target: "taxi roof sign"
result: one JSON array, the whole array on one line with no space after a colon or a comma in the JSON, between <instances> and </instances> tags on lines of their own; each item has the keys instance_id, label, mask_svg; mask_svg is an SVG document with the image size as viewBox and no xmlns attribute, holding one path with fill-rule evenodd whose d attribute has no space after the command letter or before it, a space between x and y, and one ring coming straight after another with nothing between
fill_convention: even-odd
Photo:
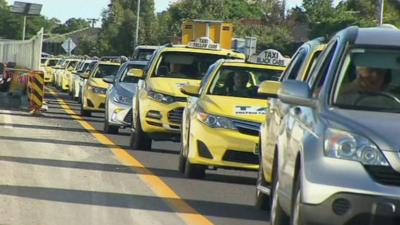
<instances>
[{"instance_id":1,"label":"taxi roof sign","mask_svg":"<svg viewBox=\"0 0 400 225\"><path fill-rule=\"evenodd\" d=\"M188 43L188 47L192 48L207 49L220 50L220 45L216 43L212 43L214 42L208 37L203 37L196 39L196 41L193 41Z\"/></svg>"},{"instance_id":2,"label":"taxi roof sign","mask_svg":"<svg viewBox=\"0 0 400 225\"><path fill-rule=\"evenodd\" d=\"M279 51L272 49L268 49L263 51L257 56L256 62L260 64L265 64L279 66L287 66L289 63L290 62L290 58L284 57Z\"/></svg>"}]
</instances>

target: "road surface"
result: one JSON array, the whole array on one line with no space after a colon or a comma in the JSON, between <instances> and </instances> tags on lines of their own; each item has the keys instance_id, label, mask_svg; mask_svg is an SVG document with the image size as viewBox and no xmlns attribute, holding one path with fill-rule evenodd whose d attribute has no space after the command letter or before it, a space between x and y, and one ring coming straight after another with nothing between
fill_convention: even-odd
<instances>
[{"instance_id":1,"label":"road surface","mask_svg":"<svg viewBox=\"0 0 400 225\"><path fill-rule=\"evenodd\" d=\"M162 142L155 143L152 152L129 150L129 130L123 130L117 135L106 135L102 133L103 113L96 113L91 117L82 118L78 114L80 105L69 99L68 95L52 89L46 95L49 110L41 117L33 117L22 111L14 110L0 110L0 196L0 224L97 224L164 224L171 225L188 224L255 225L268 224L267 212L258 210L253 207L254 201L256 172L218 170L209 172L204 180L187 179L177 171L178 143Z\"/></svg>"}]
</instances>

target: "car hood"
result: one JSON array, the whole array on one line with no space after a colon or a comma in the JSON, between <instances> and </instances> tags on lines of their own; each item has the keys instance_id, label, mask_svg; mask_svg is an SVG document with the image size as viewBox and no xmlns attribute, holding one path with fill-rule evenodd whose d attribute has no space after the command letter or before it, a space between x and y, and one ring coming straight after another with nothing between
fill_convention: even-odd
<instances>
[{"instance_id":1,"label":"car hood","mask_svg":"<svg viewBox=\"0 0 400 225\"><path fill-rule=\"evenodd\" d=\"M133 97L134 93L135 93L137 84L135 83L127 83L119 82L115 87L116 92L120 94L121 95L127 96L129 97Z\"/></svg>"},{"instance_id":2,"label":"car hood","mask_svg":"<svg viewBox=\"0 0 400 225\"><path fill-rule=\"evenodd\" d=\"M93 86L103 88L108 88L109 86L109 84L105 82L104 82L102 78L90 78L89 83L90 86Z\"/></svg>"},{"instance_id":3,"label":"car hood","mask_svg":"<svg viewBox=\"0 0 400 225\"><path fill-rule=\"evenodd\" d=\"M178 97L184 97L188 96L182 93L181 94L180 87L181 87L187 84L194 85L199 85L201 80L185 79L166 78L160 77L156 77L154 78L150 78L148 81L149 88L153 90L154 91Z\"/></svg>"},{"instance_id":4,"label":"car hood","mask_svg":"<svg viewBox=\"0 0 400 225\"><path fill-rule=\"evenodd\" d=\"M269 103L264 99L255 99L234 97L224 96L218 96L206 95L201 101L201 105L206 112L208 113L236 119L261 123L265 120L267 104Z\"/></svg>"},{"instance_id":5,"label":"car hood","mask_svg":"<svg viewBox=\"0 0 400 225\"><path fill-rule=\"evenodd\" d=\"M355 110L341 109L336 108L329 110L332 112L328 114L334 121L336 121L343 126L345 125L346 127L356 131L358 133L362 134L372 140L383 150L391 151L393 150L400 151L400 139L398 134L400 133L400 113L396 113L378 112Z\"/></svg>"}]
</instances>

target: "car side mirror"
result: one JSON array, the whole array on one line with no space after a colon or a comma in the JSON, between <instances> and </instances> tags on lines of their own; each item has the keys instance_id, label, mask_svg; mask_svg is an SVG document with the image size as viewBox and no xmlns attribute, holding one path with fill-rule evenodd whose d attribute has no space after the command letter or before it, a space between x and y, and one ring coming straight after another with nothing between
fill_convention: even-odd
<instances>
[{"instance_id":1,"label":"car side mirror","mask_svg":"<svg viewBox=\"0 0 400 225\"><path fill-rule=\"evenodd\" d=\"M307 83L301 81L295 80L287 80L283 82L281 87L278 92L278 96L280 100L284 103L289 104L310 107L316 107L317 101L311 97L313 96L312 95L311 90Z\"/></svg>"},{"instance_id":2,"label":"car side mirror","mask_svg":"<svg viewBox=\"0 0 400 225\"><path fill-rule=\"evenodd\" d=\"M127 76L132 77L134 77L140 79L144 79L144 70L135 68L133 68L129 70L127 74Z\"/></svg>"},{"instance_id":3,"label":"car side mirror","mask_svg":"<svg viewBox=\"0 0 400 225\"><path fill-rule=\"evenodd\" d=\"M199 94L200 86L194 85L185 85L180 88L180 91L184 94L189 95L187 96L199 97Z\"/></svg>"},{"instance_id":4,"label":"car side mirror","mask_svg":"<svg viewBox=\"0 0 400 225\"><path fill-rule=\"evenodd\" d=\"M115 80L115 77L111 75L109 76L107 76L103 78L103 81L110 84L113 84Z\"/></svg>"},{"instance_id":5,"label":"car side mirror","mask_svg":"<svg viewBox=\"0 0 400 225\"><path fill-rule=\"evenodd\" d=\"M282 84L278 81L273 81L267 80L269 81L265 81L260 84L257 93L258 91L258 95L264 97L269 98L267 97L276 98L279 96L277 94Z\"/></svg>"}]
</instances>

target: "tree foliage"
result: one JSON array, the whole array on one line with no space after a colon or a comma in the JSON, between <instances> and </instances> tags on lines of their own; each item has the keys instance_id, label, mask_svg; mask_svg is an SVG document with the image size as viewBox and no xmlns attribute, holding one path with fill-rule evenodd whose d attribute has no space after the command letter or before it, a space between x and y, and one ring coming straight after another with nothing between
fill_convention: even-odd
<instances>
[{"instance_id":1,"label":"tree foliage","mask_svg":"<svg viewBox=\"0 0 400 225\"><path fill-rule=\"evenodd\" d=\"M234 23L235 37L256 36L259 50L267 48L275 48L286 54L292 53L299 40L295 40L294 36L295 29L299 24L305 26L304 30L309 39L320 36L329 36L343 28L354 25L365 27L377 25L377 0L344 0L337 4L335 0L303 0L303 4L299 7L286 10L282 4L282 0L180 0L172 2L167 10L154 14L154 0L141 0L139 35L139 44L146 44L157 45L164 44L181 36L181 24L184 19L207 19L231 21ZM102 14L102 27L98 38L84 37L76 51L81 54L100 55L131 55L134 46L137 12L137 0L112 0ZM27 24L27 38L33 35L43 26L46 33L66 33L84 28L90 25L86 20L79 18L71 18L62 24L58 19L41 17L29 17ZM19 39L22 35L22 17L11 14L5 0L0 0L0 38ZM384 22L400 26L400 0L385 0ZM252 21L257 21L253 25Z\"/></svg>"}]
</instances>

